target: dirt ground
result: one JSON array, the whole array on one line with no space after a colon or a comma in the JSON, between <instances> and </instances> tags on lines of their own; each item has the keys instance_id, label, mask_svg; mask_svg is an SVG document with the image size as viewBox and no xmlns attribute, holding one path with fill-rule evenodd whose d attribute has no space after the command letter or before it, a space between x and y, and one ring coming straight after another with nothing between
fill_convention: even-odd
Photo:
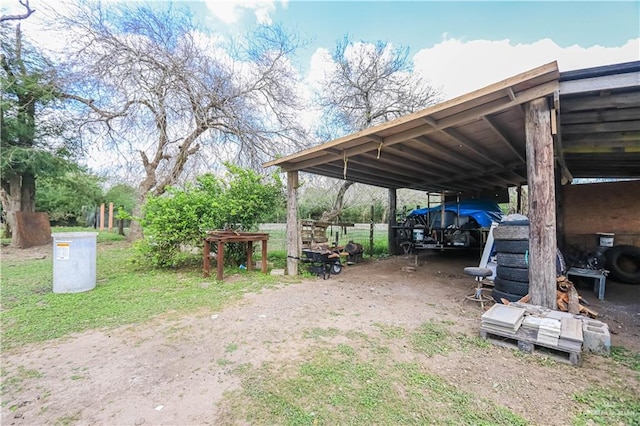
<instances>
[{"instance_id":1,"label":"dirt ground","mask_svg":"<svg viewBox=\"0 0 640 426\"><path fill-rule=\"evenodd\" d=\"M225 424L218 404L226 391L238 389L241 380L233 372L234 366L249 362L257 366L265 362L275 364L297 358L310 342L303 338L303 330L332 327L342 331L354 330L373 334L380 323L412 329L429 320L450 320L456 330L476 337L482 310L475 303L461 303L473 286L473 279L463 274L463 267L477 265L477 255L458 255L423 253L415 272L402 271L414 258L401 256L377 261L367 261L345 268L341 274L326 280L312 279L245 296L241 301L219 311L182 315L167 313L148 322L114 329L90 331L65 338L2 353L3 379L23 375L24 381L2 396L1 425L67 424L154 425ZM428 368L462 390L475 393L505 406L536 424L547 425L569 423L575 406L571 394L590 385L624 381L640 393L637 373L611 378L611 360L594 354L584 354L581 368L558 363L550 366L516 355L514 349L494 348L490 361L484 357L438 356L424 360ZM622 345L634 351L640 351L640 286L628 286L609 282L606 301L599 301L587 285L577 288L610 327L613 345ZM3 261L15 256L37 258L50 255L50 249L43 247L15 253L3 248ZM221 357L231 361L230 365L218 365ZM229 345L237 345L237 350L228 352Z\"/></svg>"}]
</instances>

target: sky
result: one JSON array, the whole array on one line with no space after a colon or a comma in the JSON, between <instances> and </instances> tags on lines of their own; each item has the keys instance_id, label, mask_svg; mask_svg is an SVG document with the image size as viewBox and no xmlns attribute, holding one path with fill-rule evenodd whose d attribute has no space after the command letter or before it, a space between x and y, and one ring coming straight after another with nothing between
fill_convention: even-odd
<instances>
[{"instance_id":1,"label":"sky","mask_svg":"<svg viewBox=\"0 0 640 426\"><path fill-rule=\"evenodd\" d=\"M317 75L322 50L332 51L337 41L348 35L355 41L373 42L380 40L409 48L415 69L428 78L435 87L441 87L446 98L458 96L552 61L557 60L561 71L640 60L640 1L534 1L469 1L465 2L447 1L254 1L225 2L210 0L202 3L186 2L208 26L226 31L241 31L260 23L275 23L295 32L308 42L297 58L298 68L307 76Z\"/></svg>"},{"instance_id":2,"label":"sky","mask_svg":"<svg viewBox=\"0 0 640 426\"><path fill-rule=\"evenodd\" d=\"M409 49L414 68L430 81L433 86L441 89L445 99L461 95L556 60L561 71L640 60L640 1L379 1L237 0L233 1L209 0L173 0L177 4L191 9L195 18L214 33L243 35L260 24L278 24L298 35L306 43L296 56L294 63L310 86L316 83L326 66L323 60L334 48L337 42L347 35L354 41L373 42L380 40ZM2 7L13 11L18 10L18 0L2 0ZM45 0L30 0L34 8L44 4L56 4ZM133 0L101 0L105 2L125 2ZM151 0L151 3L166 3L162 0Z\"/></svg>"}]
</instances>

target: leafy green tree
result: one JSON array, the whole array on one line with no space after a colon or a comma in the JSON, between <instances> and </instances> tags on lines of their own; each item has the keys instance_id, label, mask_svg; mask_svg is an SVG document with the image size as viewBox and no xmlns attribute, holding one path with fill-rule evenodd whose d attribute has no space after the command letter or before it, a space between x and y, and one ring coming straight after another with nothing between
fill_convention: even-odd
<instances>
[{"instance_id":1,"label":"leafy green tree","mask_svg":"<svg viewBox=\"0 0 640 426\"><path fill-rule=\"evenodd\" d=\"M51 177L41 177L37 182L38 197L36 201L36 207L38 211L47 212L51 221L57 222L61 224L80 225L88 225L87 219L93 215L96 206L104 201L100 178L83 170L79 170Z\"/></svg>"},{"instance_id":2,"label":"leafy green tree","mask_svg":"<svg viewBox=\"0 0 640 426\"><path fill-rule=\"evenodd\" d=\"M144 208L144 216L141 222L145 236L137 245L143 258L156 266L165 267L177 266L195 257L191 251L184 248L200 249L207 231L219 229L255 230L260 222L284 202L283 185L276 173L269 179L251 170L227 164L228 172L224 179L208 174L198 177L196 183L183 189L169 188L165 195L149 197ZM230 244L224 258L231 263L243 262L243 251Z\"/></svg>"},{"instance_id":3,"label":"leafy green tree","mask_svg":"<svg viewBox=\"0 0 640 426\"><path fill-rule=\"evenodd\" d=\"M69 167L69 136L66 131L63 115L56 111L60 94L57 85L57 78L54 65L25 41L18 22L12 30L12 22L28 17L34 11L28 7L28 1L22 3L29 11L24 15L8 15L0 17L0 85L2 92L0 103L0 133L2 149L0 153L0 198L4 215L8 226L7 232L16 228L16 212L34 212L36 205L36 179L42 176L49 176L56 173L64 173ZM18 232L12 232L12 245L19 245Z\"/></svg>"},{"instance_id":4,"label":"leafy green tree","mask_svg":"<svg viewBox=\"0 0 640 426\"><path fill-rule=\"evenodd\" d=\"M104 197L107 203L113 202L116 209L122 207L125 212L131 215L136 204L137 196L136 188L126 184L116 184L107 191Z\"/></svg>"}]
</instances>

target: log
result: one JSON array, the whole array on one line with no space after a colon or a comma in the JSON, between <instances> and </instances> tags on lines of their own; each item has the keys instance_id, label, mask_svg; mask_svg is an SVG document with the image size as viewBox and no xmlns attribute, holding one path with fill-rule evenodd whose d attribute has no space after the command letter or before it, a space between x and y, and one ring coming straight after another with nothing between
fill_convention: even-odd
<instances>
[{"instance_id":1,"label":"log","mask_svg":"<svg viewBox=\"0 0 640 426\"><path fill-rule=\"evenodd\" d=\"M557 298L558 300L562 300L564 303L568 303L569 301L569 297L567 293L561 291L557 291Z\"/></svg>"},{"instance_id":2,"label":"log","mask_svg":"<svg viewBox=\"0 0 640 426\"><path fill-rule=\"evenodd\" d=\"M562 300L561 299L557 299L557 306L558 310L566 312L568 311L568 307L566 303Z\"/></svg>"},{"instance_id":3,"label":"log","mask_svg":"<svg viewBox=\"0 0 640 426\"><path fill-rule=\"evenodd\" d=\"M594 318L598 317L599 314L597 312L587 308L582 305L579 305L579 313L582 313L587 315L592 318Z\"/></svg>"},{"instance_id":4,"label":"log","mask_svg":"<svg viewBox=\"0 0 640 426\"><path fill-rule=\"evenodd\" d=\"M568 296L568 312L572 314L578 314L580 311L579 295L575 288L574 289L573 284L568 290L567 294Z\"/></svg>"},{"instance_id":5,"label":"log","mask_svg":"<svg viewBox=\"0 0 640 426\"><path fill-rule=\"evenodd\" d=\"M551 111L546 97L541 97L525 104L525 123L527 178L529 195L529 217L531 218L529 226L529 271L535 271L529 278L529 290L533 304L553 309L556 303L556 298L553 294L557 287L554 282L557 276L556 271L557 238L556 233L556 208L554 170L555 159L554 154L553 138L551 130Z\"/></svg>"}]
</instances>

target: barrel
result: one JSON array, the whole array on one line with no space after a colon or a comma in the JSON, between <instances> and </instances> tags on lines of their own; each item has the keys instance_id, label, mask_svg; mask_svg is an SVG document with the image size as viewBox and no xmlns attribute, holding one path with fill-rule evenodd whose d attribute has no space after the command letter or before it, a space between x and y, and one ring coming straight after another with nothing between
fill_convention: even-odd
<instances>
[{"instance_id":1,"label":"barrel","mask_svg":"<svg viewBox=\"0 0 640 426\"><path fill-rule=\"evenodd\" d=\"M53 233L53 293L71 293L82 292L94 289L96 285L96 247L97 233L93 232L68 232L64 233Z\"/></svg>"}]
</instances>

